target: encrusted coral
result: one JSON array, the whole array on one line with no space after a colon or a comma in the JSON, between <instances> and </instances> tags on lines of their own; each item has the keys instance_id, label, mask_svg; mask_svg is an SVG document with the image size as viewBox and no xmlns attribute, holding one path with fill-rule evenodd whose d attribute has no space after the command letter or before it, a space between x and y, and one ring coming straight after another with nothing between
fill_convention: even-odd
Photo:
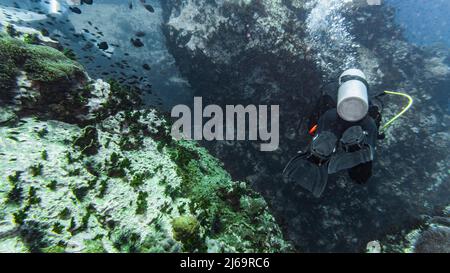
<instances>
[{"instance_id":1,"label":"encrusted coral","mask_svg":"<svg viewBox=\"0 0 450 273\"><path fill-rule=\"evenodd\" d=\"M0 160L1 188L8 189L0 194L2 213L2 220L0 236L0 249L14 245L13 251L57 251L53 247L60 246L57 250L74 251L145 251L158 249L161 240L146 239L152 237L171 239L173 230L173 246L181 243L185 251L284 251L290 248L282 238L280 230L257 195L246 187L245 183L232 182L217 160L193 143L178 143L174 141L166 144L158 151L157 145L161 140L144 137L141 149L129 151L122 150L118 142L120 134L97 130L99 144L97 153L86 153L86 149L92 142L88 139L80 141L79 145L71 145L71 140L86 135L86 131L93 128L82 129L76 126L54 121L50 123L27 118L20 124L10 128L0 126L0 136L4 140L0 146L3 155ZM134 245L124 246L125 239L110 237L122 230L129 230ZM86 245L82 238L89 240L102 235L96 247ZM27 224L24 235L4 235ZM47 132L43 138L31 131L46 128ZM17 139L5 138L14 130ZM31 233L40 233L37 237L27 236ZM167 251L173 247L164 247L159 251ZM46 151L46 160L42 158L42 151Z\"/></svg>"}]
</instances>

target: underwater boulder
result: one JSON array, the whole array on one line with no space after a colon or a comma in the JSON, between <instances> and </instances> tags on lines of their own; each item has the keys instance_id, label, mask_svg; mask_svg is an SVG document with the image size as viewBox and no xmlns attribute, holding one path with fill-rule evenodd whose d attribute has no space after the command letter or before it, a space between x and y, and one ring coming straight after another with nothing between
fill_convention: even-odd
<instances>
[{"instance_id":1,"label":"underwater boulder","mask_svg":"<svg viewBox=\"0 0 450 273\"><path fill-rule=\"evenodd\" d=\"M436 216L422 216L422 220L414 224L415 227L407 229L401 230L399 232L387 235L381 239L382 251L384 253L449 253L450 249L450 206L447 206L442 213Z\"/></svg>"},{"instance_id":2,"label":"underwater boulder","mask_svg":"<svg viewBox=\"0 0 450 273\"><path fill-rule=\"evenodd\" d=\"M2 90L0 97L0 102L4 107L8 107L20 116L27 116L31 115L61 120L73 123L86 123L92 121L100 116L108 114L110 110L114 111L113 94L110 84L99 79L95 81L88 76L82 66L74 60L73 54L69 49L61 51L48 46L42 45L39 39L33 44L28 43L24 36L11 37L5 34L0 34L0 64L1 68L0 77L0 86ZM116 93L115 100L125 104L130 95L118 97Z\"/></svg>"},{"instance_id":3,"label":"underwater boulder","mask_svg":"<svg viewBox=\"0 0 450 273\"><path fill-rule=\"evenodd\" d=\"M432 227L422 233L416 242L414 246L414 253L450 253L450 227Z\"/></svg>"}]
</instances>

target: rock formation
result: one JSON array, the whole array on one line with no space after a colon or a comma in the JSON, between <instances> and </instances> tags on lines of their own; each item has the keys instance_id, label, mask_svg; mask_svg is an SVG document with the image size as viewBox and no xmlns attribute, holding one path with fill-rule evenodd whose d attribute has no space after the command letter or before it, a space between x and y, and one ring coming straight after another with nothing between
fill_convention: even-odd
<instances>
[{"instance_id":1,"label":"rock formation","mask_svg":"<svg viewBox=\"0 0 450 273\"><path fill-rule=\"evenodd\" d=\"M187 77L196 94L215 104L280 104L280 149L275 153L262 154L250 143L206 143L211 152L221 159L235 178L249 180L270 202L288 237L293 240L300 251L363 251L367 242L380 236L413 224L422 213L428 213L449 203L450 186L448 182L449 117L446 103L439 103L447 97L444 89L450 85L449 52L415 46L404 40L401 29L394 23L394 11L387 6L354 5L340 1L225 1L165 1L165 31L169 47L183 75ZM335 176L330 182L323 198L315 200L301 190L283 184L280 174L287 161L310 140L307 134L307 120L320 95L320 88L330 80L336 80L343 69L353 66L359 67L368 75L372 95L391 89L407 92L415 98L413 110L387 131L387 138L379 143L373 179L365 186L354 185L345 174ZM400 110L404 101L390 96L385 102L384 119L388 119Z\"/></svg>"},{"instance_id":2,"label":"rock formation","mask_svg":"<svg viewBox=\"0 0 450 273\"><path fill-rule=\"evenodd\" d=\"M269 252L289 251L291 247L284 239L278 226L269 211L265 200L244 182L234 182L217 159L193 142L173 140L169 133L169 123L160 112L140 105L140 94L117 83L90 79L83 67L56 49L41 45L38 38L31 44L22 36L12 37L1 33L0 42L1 87L0 162L0 252Z\"/></svg>"}]
</instances>

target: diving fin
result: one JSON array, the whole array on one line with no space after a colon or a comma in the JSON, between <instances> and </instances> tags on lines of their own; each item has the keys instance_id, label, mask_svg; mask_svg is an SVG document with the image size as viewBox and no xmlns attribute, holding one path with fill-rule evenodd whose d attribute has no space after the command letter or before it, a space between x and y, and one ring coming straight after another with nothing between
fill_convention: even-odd
<instances>
[{"instance_id":1,"label":"diving fin","mask_svg":"<svg viewBox=\"0 0 450 273\"><path fill-rule=\"evenodd\" d=\"M333 174L338 172L342 170L350 169L357 166L374 160L374 152L372 147L368 142L367 133L363 130L361 126L354 126L347 129L344 133L340 140L341 144L341 151L332 155L329 162L328 167L328 174Z\"/></svg>"},{"instance_id":2,"label":"diving fin","mask_svg":"<svg viewBox=\"0 0 450 273\"><path fill-rule=\"evenodd\" d=\"M317 198L321 196L324 190L327 183L328 176L327 169L327 164L319 165L309 160L307 153L302 153L291 159L285 168L283 172L283 178L289 183L293 183L294 185L298 185L305 189L309 191Z\"/></svg>"},{"instance_id":3,"label":"diving fin","mask_svg":"<svg viewBox=\"0 0 450 273\"><path fill-rule=\"evenodd\" d=\"M366 145L361 149L354 152L346 152L334 154L331 158L328 165L328 174L333 174L338 172L342 170L350 169L361 164L373 161L374 157L373 150L370 145Z\"/></svg>"}]
</instances>

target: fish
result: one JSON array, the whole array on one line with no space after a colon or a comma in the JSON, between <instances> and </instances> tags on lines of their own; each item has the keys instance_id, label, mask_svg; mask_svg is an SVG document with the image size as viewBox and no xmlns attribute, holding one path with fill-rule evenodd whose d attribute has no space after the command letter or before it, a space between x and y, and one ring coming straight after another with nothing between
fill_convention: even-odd
<instances>
[{"instance_id":1,"label":"fish","mask_svg":"<svg viewBox=\"0 0 450 273\"><path fill-rule=\"evenodd\" d=\"M149 11L149 12L154 13L155 11L153 7L154 6L148 5L150 4L146 4L145 6L144 4L144 8Z\"/></svg>"},{"instance_id":2,"label":"fish","mask_svg":"<svg viewBox=\"0 0 450 273\"><path fill-rule=\"evenodd\" d=\"M79 8L75 7L69 7L69 8L72 12L77 14L81 14L82 12Z\"/></svg>"},{"instance_id":3,"label":"fish","mask_svg":"<svg viewBox=\"0 0 450 273\"><path fill-rule=\"evenodd\" d=\"M143 64L143 69L147 70L147 71L151 70L151 67L147 64Z\"/></svg>"},{"instance_id":4,"label":"fish","mask_svg":"<svg viewBox=\"0 0 450 273\"><path fill-rule=\"evenodd\" d=\"M143 37L147 34L146 33L142 31L138 31L138 33L137 31L135 35L138 37Z\"/></svg>"},{"instance_id":5,"label":"fish","mask_svg":"<svg viewBox=\"0 0 450 273\"><path fill-rule=\"evenodd\" d=\"M97 45L99 49L104 50L104 51L108 49L109 47L108 43L106 42L102 42Z\"/></svg>"},{"instance_id":6,"label":"fish","mask_svg":"<svg viewBox=\"0 0 450 273\"><path fill-rule=\"evenodd\" d=\"M138 38L135 39L131 38L131 40L130 40L134 47L135 47L139 48L144 46L144 43Z\"/></svg>"}]
</instances>

